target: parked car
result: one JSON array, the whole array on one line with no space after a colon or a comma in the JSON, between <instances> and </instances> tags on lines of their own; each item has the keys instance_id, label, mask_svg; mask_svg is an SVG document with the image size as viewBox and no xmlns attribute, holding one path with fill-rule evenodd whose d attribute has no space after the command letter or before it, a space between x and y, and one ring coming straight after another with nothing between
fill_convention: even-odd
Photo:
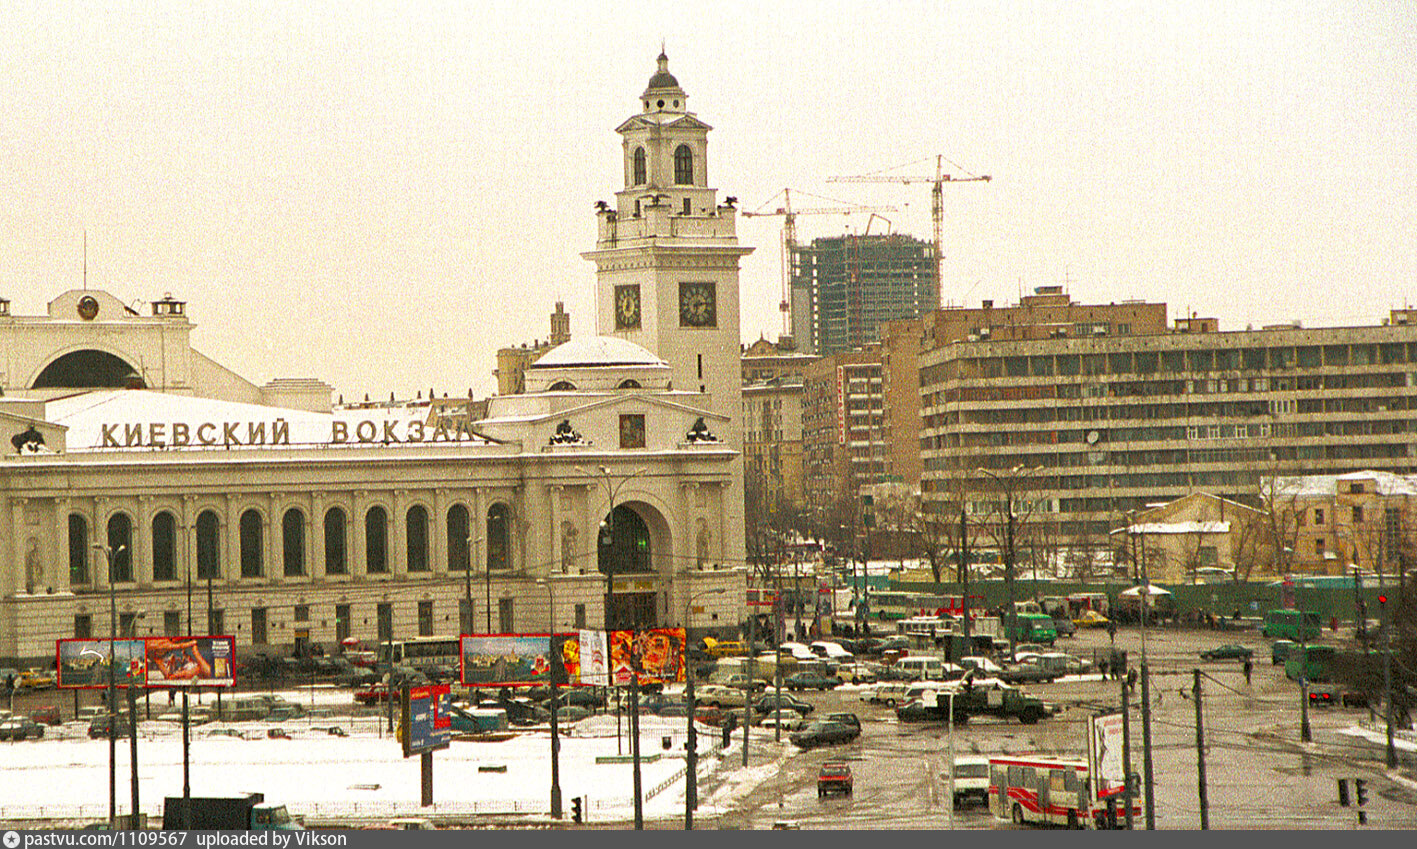
<instances>
[{"instance_id":1,"label":"parked car","mask_svg":"<svg viewBox=\"0 0 1417 849\"><path fill-rule=\"evenodd\" d=\"M817 785L819 798L832 793L839 793L849 796L853 794L853 777L849 764L838 761L830 761L825 763L820 767Z\"/></svg>"},{"instance_id":2,"label":"parked car","mask_svg":"<svg viewBox=\"0 0 1417 849\"><path fill-rule=\"evenodd\" d=\"M89 737L94 739L108 737L110 733L110 722L113 714L101 713L90 721L87 732ZM128 715L124 713L118 715L113 732L115 736L122 737L130 735L130 723Z\"/></svg>"},{"instance_id":3,"label":"parked car","mask_svg":"<svg viewBox=\"0 0 1417 849\"><path fill-rule=\"evenodd\" d=\"M698 705L702 706L706 705L716 708L742 708L746 702L746 697L744 691L736 688L715 684L707 684L696 687L695 700Z\"/></svg>"},{"instance_id":4,"label":"parked car","mask_svg":"<svg viewBox=\"0 0 1417 849\"><path fill-rule=\"evenodd\" d=\"M1225 644L1199 652L1201 658L1207 660L1250 660L1253 655L1253 649L1237 644Z\"/></svg>"},{"instance_id":5,"label":"parked car","mask_svg":"<svg viewBox=\"0 0 1417 849\"><path fill-rule=\"evenodd\" d=\"M789 741L800 748L807 749L822 745L836 745L850 742L856 738L857 731L842 723L819 720L812 723L802 730L789 735Z\"/></svg>"},{"instance_id":6,"label":"parked car","mask_svg":"<svg viewBox=\"0 0 1417 849\"><path fill-rule=\"evenodd\" d=\"M750 679L746 674L736 673L727 676L716 682L725 686L750 692L763 692L767 686L765 681L756 678Z\"/></svg>"},{"instance_id":7,"label":"parked car","mask_svg":"<svg viewBox=\"0 0 1417 849\"><path fill-rule=\"evenodd\" d=\"M792 711L803 717L813 712L815 706L787 694L780 695L774 694L765 695L756 700L753 705L754 712L761 714L776 713L780 704L782 712Z\"/></svg>"},{"instance_id":8,"label":"parked car","mask_svg":"<svg viewBox=\"0 0 1417 849\"><path fill-rule=\"evenodd\" d=\"M731 640L716 641L709 643L706 639L705 654L711 657L717 658L746 655L746 651L741 641Z\"/></svg>"},{"instance_id":9,"label":"parked car","mask_svg":"<svg viewBox=\"0 0 1417 849\"><path fill-rule=\"evenodd\" d=\"M980 676L999 677L1003 674L1003 668L988 658L981 656L967 656L960 659L960 665L967 670L976 670L976 681Z\"/></svg>"},{"instance_id":10,"label":"parked car","mask_svg":"<svg viewBox=\"0 0 1417 849\"><path fill-rule=\"evenodd\" d=\"M30 714L30 719L38 723L53 726L61 725L62 719L59 707L52 705L47 705L33 709Z\"/></svg>"},{"instance_id":11,"label":"parked car","mask_svg":"<svg viewBox=\"0 0 1417 849\"><path fill-rule=\"evenodd\" d=\"M859 717L853 713L834 713L821 716L821 721L837 722L854 729L856 736L859 736L861 732L861 723Z\"/></svg>"},{"instance_id":12,"label":"parked car","mask_svg":"<svg viewBox=\"0 0 1417 849\"><path fill-rule=\"evenodd\" d=\"M780 725L783 731L789 733L799 731L810 725L811 721L798 716L794 713L785 713L781 719ZM773 729L779 725L778 718L775 714L770 714L761 718L757 725L765 729Z\"/></svg>"},{"instance_id":13,"label":"parked car","mask_svg":"<svg viewBox=\"0 0 1417 849\"><path fill-rule=\"evenodd\" d=\"M800 672L789 676L783 681L783 687L791 691L798 692L810 689L823 691L835 688L841 684L841 679L834 677L829 677L816 672Z\"/></svg>"},{"instance_id":14,"label":"parked car","mask_svg":"<svg viewBox=\"0 0 1417 849\"><path fill-rule=\"evenodd\" d=\"M366 705L372 705L387 701L394 696L394 691L384 683L377 683L356 691L353 699L358 703Z\"/></svg>"},{"instance_id":15,"label":"parked car","mask_svg":"<svg viewBox=\"0 0 1417 849\"><path fill-rule=\"evenodd\" d=\"M1071 619L1065 616L1052 616L1054 628L1059 637L1070 637L1075 636L1077 627Z\"/></svg>"},{"instance_id":16,"label":"parked car","mask_svg":"<svg viewBox=\"0 0 1417 849\"><path fill-rule=\"evenodd\" d=\"M903 702L910 685L904 682L881 682L870 690L865 698L869 703L885 705L887 707L893 707Z\"/></svg>"},{"instance_id":17,"label":"parked car","mask_svg":"<svg viewBox=\"0 0 1417 849\"><path fill-rule=\"evenodd\" d=\"M878 679L877 669L871 664L858 662L839 665L835 674L842 683L866 684L875 683Z\"/></svg>"},{"instance_id":18,"label":"parked car","mask_svg":"<svg viewBox=\"0 0 1417 849\"><path fill-rule=\"evenodd\" d=\"M0 740L6 740L23 741L29 739L38 739L43 737L45 730L44 726L27 717L11 717L0 721Z\"/></svg>"}]
</instances>

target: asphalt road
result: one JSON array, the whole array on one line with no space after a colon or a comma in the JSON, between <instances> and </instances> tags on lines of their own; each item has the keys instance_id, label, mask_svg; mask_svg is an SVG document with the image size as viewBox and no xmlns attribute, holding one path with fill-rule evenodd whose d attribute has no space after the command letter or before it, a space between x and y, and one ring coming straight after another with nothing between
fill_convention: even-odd
<instances>
[{"instance_id":1,"label":"asphalt road","mask_svg":"<svg viewBox=\"0 0 1417 849\"><path fill-rule=\"evenodd\" d=\"M1152 747L1156 827L1162 829L1197 829L1200 821L1194 706L1189 697L1193 669L1202 669L1209 824L1212 829L1343 829L1356 827L1356 809L1339 807L1335 779L1363 777L1369 781L1368 828L1417 829L1417 791L1386 778L1382 749L1336 732L1368 714L1364 709L1325 708L1310 711L1314 743L1299 744L1299 691L1269 659L1269 642L1252 633L1148 629L1147 658L1152 677ZM897 723L893 711L860 702L855 693L808 694L819 712L849 710L861 715L864 734L853 744L810 751L788 760L788 766L717 818L702 820L702 827L766 829L779 820L795 820L804 828L949 828L1015 828L978 807L951 813L945 804L946 729L943 723ZM1067 706L1063 713L1032 726L980 717L954 731L957 754L1041 752L1085 756L1087 716L1120 705L1119 681L1063 681L1026 687L1046 700ZM818 766L827 759L846 759L852 763L856 790L851 797L818 798L815 785ZM1256 649L1252 683L1247 686L1239 661L1201 662L1198 651L1232 641ZM1086 656L1109 645L1106 632L1087 632L1059 642L1059 649ZM1131 713L1133 770L1143 772L1140 685ZM1139 629L1123 629L1116 640L1136 665L1142 653ZM1409 760L1403 770L1411 777L1417 763Z\"/></svg>"}]
</instances>

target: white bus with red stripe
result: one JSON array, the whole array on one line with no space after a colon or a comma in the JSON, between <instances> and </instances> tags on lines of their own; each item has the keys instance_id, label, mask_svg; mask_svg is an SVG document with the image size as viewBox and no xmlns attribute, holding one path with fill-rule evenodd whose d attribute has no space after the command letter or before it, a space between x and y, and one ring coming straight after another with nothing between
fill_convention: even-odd
<instances>
[{"instance_id":1,"label":"white bus with red stripe","mask_svg":"<svg viewBox=\"0 0 1417 849\"><path fill-rule=\"evenodd\" d=\"M1124 819L1123 786L1110 787L1097 790L1090 779L1087 759L1042 755L990 756L989 806L997 820L1010 820L1016 824L1033 823L1060 825L1075 828L1100 828L1115 827L1115 820L1109 817L1109 808L1115 811L1112 817ZM1141 807L1133 802L1134 817L1140 815Z\"/></svg>"}]
</instances>

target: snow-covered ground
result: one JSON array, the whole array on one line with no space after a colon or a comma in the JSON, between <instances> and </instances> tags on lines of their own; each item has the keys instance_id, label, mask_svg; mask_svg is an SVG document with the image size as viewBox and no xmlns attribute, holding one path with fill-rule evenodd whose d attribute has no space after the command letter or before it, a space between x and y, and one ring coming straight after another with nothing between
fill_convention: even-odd
<instances>
[{"instance_id":1,"label":"snow-covered ground","mask_svg":"<svg viewBox=\"0 0 1417 849\"><path fill-rule=\"evenodd\" d=\"M548 815L551 780L549 729L524 730L502 742L454 741L449 749L434 752L434 808L420 808L420 759L403 759L400 744L388 734L382 717L314 717L282 722L211 723L191 729L191 783L193 796L217 796L257 791L313 822L350 818L375 821L395 816L458 816L468 814ZM108 740L89 740L84 725L72 722L47 730L44 740L4 744L0 756L0 820L40 819L103 820L108 812ZM560 777L565 815L569 819L572 797L582 797L590 821L625 821L633 816L633 782L630 762L603 762L631 751L627 736L617 736L615 716L594 716L561 730ZM753 729L752 767L741 768L741 729L723 758L710 752L721 742L720 729L699 725L701 814L710 815L773 774L793 749L773 742L771 733ZM645 817L652 819L683 815L686 720L644 716L641 720L642 783ZM138 763L141 811L159 817L164 796L182 793L182 753L180 724L155 721L140 724ZM129 811L129 741L119 741L117 760L119 814ZM278 729L289 737L269 738L269 729ZM348 736L331 734L330 727L340 727Z\"/></svg>"}]
</instances>

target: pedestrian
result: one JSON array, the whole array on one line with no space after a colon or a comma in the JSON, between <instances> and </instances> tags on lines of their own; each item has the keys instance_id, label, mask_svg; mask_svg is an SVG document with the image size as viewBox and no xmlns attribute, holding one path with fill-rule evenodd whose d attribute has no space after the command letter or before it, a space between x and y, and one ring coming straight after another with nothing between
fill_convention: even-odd
<instances>
[{"instance_id":1,"label":"pedestrian","mask_svg":"<svg viewBox=\"0 0 1417 849\"><path fill-rule=\"evenodd\" d=\"M1099 664L1100 670L1104 681L1107 680L1109 668L1109 663L1107 659L1102 659Z\"/></svg>"},{"instance_id":2,"label":"pedestrian","mask_svg":"<svg viewBox=\"0 0 1417 849\"><path fill-rule=\"evenodd\" d=\"M1135 690L1137 679L1137 674L1136 670L1129 670L1127 674L1127 685L1129 692L1133 695L1135 695Z\"/></svg>"},{"instance_id":3,"label":"pedestrian","mask_svg":"<svg viewBox=\"0 0 1417 849\"><path fill-rule=\"evenodd\" d=\"M1245 658L1243 665L1243 670L1247 686L1251 684L1252 672L1253 665L1250 658Z\"/></svg>"}]
</instances>

